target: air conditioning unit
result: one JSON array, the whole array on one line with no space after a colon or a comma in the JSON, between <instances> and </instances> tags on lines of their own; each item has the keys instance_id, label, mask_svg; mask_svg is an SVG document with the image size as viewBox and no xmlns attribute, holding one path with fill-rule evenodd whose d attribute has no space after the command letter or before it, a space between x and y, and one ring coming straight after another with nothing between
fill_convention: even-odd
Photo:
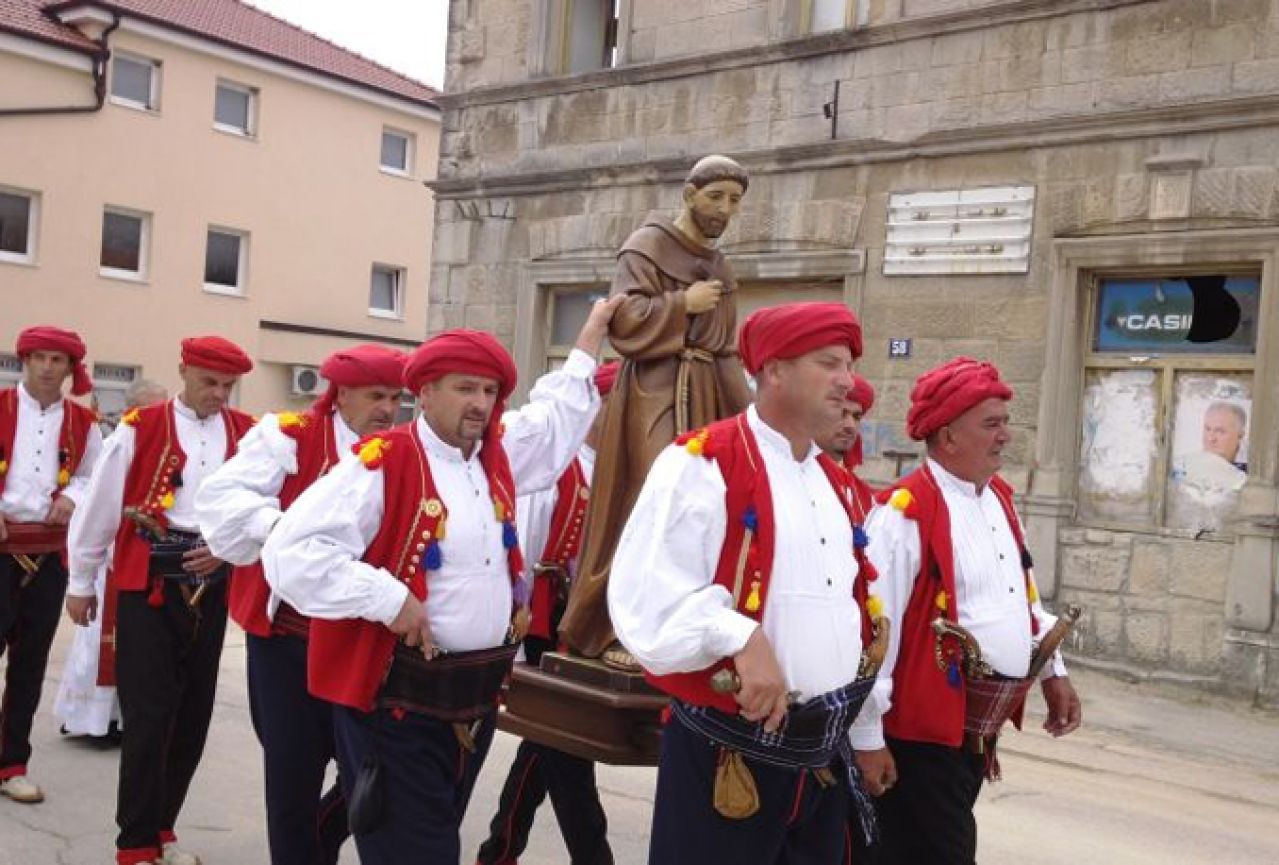
<instances>
[{"instance_id":1,"label":"air conditioning unit","mask_svg":"<svg viewBox=\"0 0 1279 865\"><path fill-rule=\"evenodd\" d=\"M291 391L294 396L318 396L326 390L328 382L320 375L318 368L304 365L293 365L291 369L292 376Z\"/></svg>"}]
</instances>

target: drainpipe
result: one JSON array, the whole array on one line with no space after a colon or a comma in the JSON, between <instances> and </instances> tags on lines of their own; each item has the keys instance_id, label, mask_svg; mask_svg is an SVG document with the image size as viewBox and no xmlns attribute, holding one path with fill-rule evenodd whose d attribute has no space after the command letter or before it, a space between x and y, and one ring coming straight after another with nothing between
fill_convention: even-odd
<instances>
[{"instance_id":1,"label":"drainpipe","mask_svg":"<svg viewBox=\"0 0 1279 865\"><path fill-rule=\"evenodd\" d=\"M40 116L91 113L99 111L104 105L106 94L106 63L110 55L107 45L108 39L112 32L120 26L120 16L116 14L110 26L106 28L96 41L99 47L93 58L94 103L90 105L66 106L42 106L11 108L0 108L0 118L28 116Z\"/></svg>"}]
</instances>

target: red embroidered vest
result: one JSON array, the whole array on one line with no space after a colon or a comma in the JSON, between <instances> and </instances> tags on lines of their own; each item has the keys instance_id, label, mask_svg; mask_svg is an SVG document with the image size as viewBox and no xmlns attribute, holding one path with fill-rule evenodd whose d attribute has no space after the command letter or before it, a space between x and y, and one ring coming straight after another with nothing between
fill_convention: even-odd
<instances>
[{"instance_id":1,"label":"red embroidered vest","mask_svg":"<svg viewBox=\"0 0 1279 865\"><path fill-rule=\"evenodd\" d=\"M93 411L69 399L63 398L63 416L59 435L58 452L58 472L55 481L54 497L67 485L83 459L91 427L98 419ZM19 405L17 387L0 391L0 495L4 492L7 474L15 449Z\"/></svg>"},{"instance_id":2,"label":"red embroidered vest","mask_svg":"<svg viewBox=\"0 0 1279 865\"><path fill-rule=\"evenodd\" d=\"M589 484L579 461L576 457L557 481L555 505L552 514L546 543L538 563L558 566L566 571L577 557L580 548L583 524L589 501ZM531 619L528 635L548 640L553 638L554 626L553 619L558 589L550 574L535 573L530 604Z\"/></svg>"},{"instance_id":3,"label":"red embroidered vest","mask_svg":"<svg viewBox=\"0 0 1279 865\"><path fill-rule=\"evenodd\" d=\"M903 513L918 524L921 543L920 567L900 625L899 652L893 674L892 707L883 720L886 736L905 740L937 743L957 748L962 743L965 712L965 694L961 668L951 672L939 669L936 659L931 621L940 615L956 623L959 618L949 512L933 474L925 465L899 481L894 488L881 493L878 498L886 503L896 489L909 490L912 500ZM1013 506L1013 490L1001 477L993 476L989 485L1002 505L1019 548L1026 559L1024 538ZM1022 706L1013 715L1014 723L1020 728ZM1029 626L1033 630L1038 626L1028 606ZM937 602L944 592L944 608Z\"/></svg>"},{"instance_id":4,"label":"red embroidered vest","mask_svg":"<svg viewBox=\"0 0 1279 865\"><path fill-rule=\"evenodd\" d=\"M726 485L726 531L713 582L729 590L738 613L762 624L768 594L775 549L775 525L772 496L767 473L755 438L744 413L717 422L695 433L682 436L676 442L685 446L698 439L701 455L718 463ZM660 676L644 673L651 685L689 704L712 707L734 715L739 709L733 696L714 692L710 685L711 677L722 669L732 667L732 658L725 658L705 670ZM824 453L817 459L854 525L853 494L849 473ZM866 616L867 580L871 572L860 550L855 551L860 567L865 568L854 583L854 594L861 609L863 644L869 639L869 623Z\"/></svg>"},{"instance_id":5,"label":"red embroidered vest","mask_svg":"<svg viewBox=\"0 0 1279 865\"><path fill-rule=\"evenodd\" d=\"M367 439L356 446L358 457L369 470L381 469L384 494L384 513L379 529L362 558L372 566L383 568L405 584L413 596L428 602L429 586L427 571L439 565L439 544L446 534L448 511L434 484L427 454L418 435L415 421ZM397 636L381 623L362 619L326 620L312 619L308 651L308 689L314 696L366 712L373 710L377 692L392 661ZM495 506L495 518L504 523L503 536L514 539L514 486L509 464L499 442L486 442L482 460ZM524 563L517 544L507 545L508 569L513 586L519 582Z\"/></svg>"},{"instance_id":6,"label":"red embroidered vest","mask_svg":"<svg viewBox=\"0 0 1279 865\"><path fill-rule=\"evenodd\" d=\"M132 410L122 420L135 429L134 455L126 478L122 508L136 507L167 527L167 505L175 492L185 466L186 456L180 445L175 426L173 400ZM122 518L116 537L111 582L115 591L142 591L148 588L150 546L131 521ZM254 423L252 416L231 408L225 408L220 412L226 429L226 459L234 455L239 439Z\"/></svg>"},{"instance_id":7,"label":"red embroidered vest","mask_svg":"<svg viewBox=\"0 0 1279 865\"><path fill-rule=\"evenodd\" d=\"M303 491L338 462L332 415L309 411L298 416L284 413L278 415L280 431L296 443L297 472L286 476L279 493L280 509L285 512ZM229 588L228 607L231 618L246 631L260 637L270 637L273 624L266 614L271 591L259 567L237 569Z\"/></svg>"}]
</instances>

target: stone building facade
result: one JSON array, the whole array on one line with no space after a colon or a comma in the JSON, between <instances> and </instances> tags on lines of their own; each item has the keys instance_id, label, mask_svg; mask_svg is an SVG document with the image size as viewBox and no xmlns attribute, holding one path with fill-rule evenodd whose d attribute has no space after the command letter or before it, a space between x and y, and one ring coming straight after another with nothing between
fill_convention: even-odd
<instances>
[{"instance_id":1,"label":"stone building facade","mask_svg":"<svg viewBox=\"0 0 1279 865\"><path fill-rule=\"evenodd\" d=\"M514 348L526 381L556 361L591 295L607 287L615 249L650 212L677 208L682 175L700 154L724 151L742 160L753 176L742 214L721 243L742 282L740 309L785 299L840 298L859 313L868 345L859 368L880 391L867 431L870 478L887 480L921 450L903 432L910 385L921 370L959 353L995 361L1017 389L1007 475L1020 491L1041 591L1052 602L1078 602L1086 611L1071 650L1083 662L1279 702L1279 637L1274 614L1279 553L1279 99L1279 0L604 0L452 0L429 314L430 329L461 325L493 329ZM1186 342L1194 276L1217 282L1215 311L1235 298L1242 322L1232 338L1207 345ZM1219 402L1241 419L1244 445L1223 457L1197 456ZM1185 514L1206 483L1218 495L1199 516Z\"/></svg>"}]
</instances>

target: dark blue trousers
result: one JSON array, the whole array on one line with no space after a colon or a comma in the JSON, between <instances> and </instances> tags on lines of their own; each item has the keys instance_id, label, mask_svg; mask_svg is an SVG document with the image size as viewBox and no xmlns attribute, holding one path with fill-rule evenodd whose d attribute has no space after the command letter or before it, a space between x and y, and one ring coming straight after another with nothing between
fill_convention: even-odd
<instances>
[{"instance_id":1,"label":"dark blue trousers","mask_svg":"<svg viewBox=\"0 0 1279 865\"><path fill-rule=\"evenodd\" d=\"M460 861L460 827L478 774L492 742L496 721L496 708L482 718L474 734L475 753L467 752L459 743L452 724L415 713L379 709L367 714L344 706L334 706L334 725L341 781L348 796L367 754L373 753L381 764L382 816L371 833L354 835L362 865L454 865Z\"/></svg>"},{"instance_id":2,"label":"dark blue trousers","mask_svg":"<svg viewBox=\"0 0 1279 865\"><path fill-rule=\"evenodd\" d=\"M326 768L335 755L332 705L309 695L306 684L307 642L296 636L275 636L264 638L249 634L247 638L247 675L252 723L263 750L268 839L272 865L335 865L341 845L348 835L345 802L339 784L323 792Z\"/></svg>"},{"instance_id":3,"label":"dark blue trousers","mask_svg":"<svg viewBox=\"0 0 1279 865\"><path fill-rule=\"evenodd\" d=\"M599 799L593 762L525 739L519 746L501 794L498 810L491 821L489 837L481 844L477 858L478 865L514 865L526 847L537 809L549 794L560 830L573 865L613 865L614 859L606 837L607 821Z\"/></svg>"},{"instance_id":4,"label":"dark blue trousers","mask_svg":"<svg viewBox=\"0 0 1279 865\"><path fill-rule=\"evenodd\" d=\"M739 820L724 818L714 808L714 783L720 756L719 746L673 720L663 729L648 865L830 865L843 862L847 857L849 796L841 782L824 787L812 771L779 768L747 760L759 794L760 808L754 816ZM844 769L838 764L830 767L838 779Z\"/></svg>"},{"instance_id":5,"label":"dark blue trousers","mask_svg":"<svg viewBox=\"0 0 1279 865\"><path fill-rule=\"evenodd\" d=\"M0 657L7 655L3 699L0 703L0 781L12 774L23 774L31 755L30 734L34 717L41 697L48 657L61 615L68 577L59 554L44 554L35 574L29 577L12 555L0 554Z\"/></svg>"}]
</instances>

